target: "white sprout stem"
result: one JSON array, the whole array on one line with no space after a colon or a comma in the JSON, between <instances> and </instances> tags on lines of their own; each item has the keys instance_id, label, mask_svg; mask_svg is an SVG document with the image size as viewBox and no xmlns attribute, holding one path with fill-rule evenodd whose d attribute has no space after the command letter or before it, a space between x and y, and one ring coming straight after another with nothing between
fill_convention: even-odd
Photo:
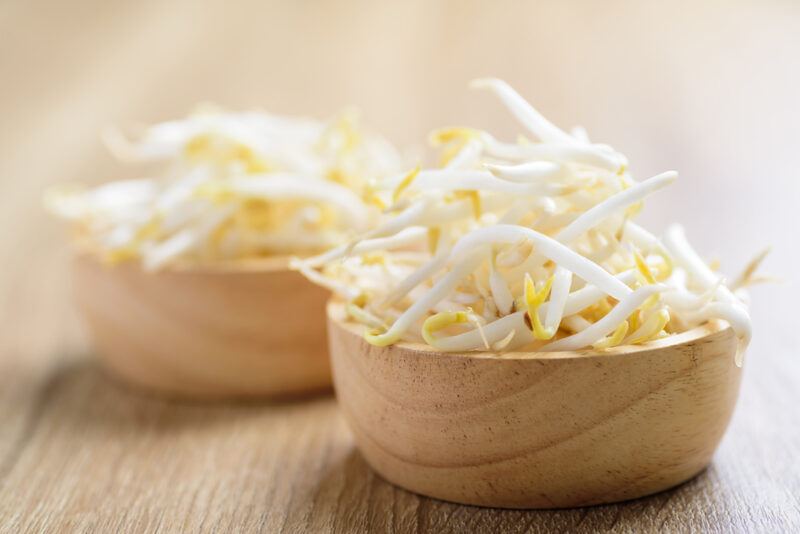
<instances>
[{"instance_id":1,"label":"white sprout stem","mask_svg":"<svg viewBox=\"0 0 800 534\"><path fill-rule=\"evenodd\" d=\"M550 295L549 304L545 313L545 318L544 325L546 330L553 332L557 331L562 318L569 294L572 281L572 273L559 265L555 271Z\"/></svg>"},{"instance_id":2,"label":"white sprout stem","mask_svg":"<svg viewBox=\"0 0 800 534\"><path fill-rule=\"evenodd\" d=\"M464 147L459 152L444 168L452 170L469 168L475 164L480 157L482 149L482 144L478 139L473 139L466 143Z\"/></svg>"},{"instance_id":3,"label":"white sprout stem","mask_svg":"<svg viewBox=\"0 0 800 534\"><path fill-rule=\"evenodd\" d=\"M616 252L618 252L617 248L616 248L612 242L602 247L597 248L592 252L585 254L587 258L596 263L601 264L607 260Z\"/></svg>"},{"instance_id":4,"label":"white sprout stem","mask_svg":"<svg viewBox=\"0 0 800 534\"><path fill-rule=\"evenodd\" d=\"M496 304L492 299L490 293L491 289L486 286L480 276L474 277L475 288L480 296L484 299L485 304L483 312L484 317L487 321L496 317L498 312Z\"/></svg>"},{"instance_id":5,"label":"white sprout stem","mask_svg":"<svg viewBox=\"0 0 800 534\"><path fill-rule=\"evenodd\" d=\"M382 301L377 304L377 308L388 308L425 280L431 277L435 273L445 266L450 253L450 249L440 244L437 249L437 253L427 262L421 267L401 281L396 286Z\"/></svg>"},{"instance_id":6,"label":"white sprout stem","mask_svg":"<svg viewBox=\"0 0 800 534\"><path fill-rule=\"evenodd\" d=\"M401 315L381 337L387 339L396 339L403 335L407 329L423 316L440 301L446 297L458 284L462 279L472 273L485 258L484 254L480 251L469 256L451 269L448 273L435 283L433 287L406 310Z\"/></svg>"},{"instance_id":7,"label":"white sprout stem","mask_svg":"<svg viewBox=\"0 0 800 534\"><path fill-rule=\"evenodd\" d=\"M467 305L456 300L452 298L448 299L447 298L440 301L435 305L430 310L436 313L442 312L459 311L466 311L468 307Z\"/></svg>"},{"instance_id":8,"label":"white sprout stem","mask_svg":"<svg viewBox=\"0 0 800 534\"><path fill-rule=\"evenodd\" d=\"M584 347L589 346L611 333L629 316L644 303L646 299L652 295L665 289L664 285L648 285L637 289L625 297L607 314L602 318L580 332L545 345L541 351L563 351L578 350Z\"/></svg>"},{"instance_id":9,"label":"white sprout stem","mask_svg":"<svg viewBox=\"0 0 800 534\"><path fill-rule=\"evenodd\" d=\"M498 224L515 224L525 215L531 210L530 201L523 199L515 202L498 220ZM549 198L548 196L543 198Z\"/></svg>"},{"instance_id":10,"label":"white sprout stem","mask_svg":"<svg viewBox=\"0 0 800 534\"><path fill-rule=\"evenodd\" d=\"M558 163L546 161L533 161L515 165L485 164L484 166L493 174L498 177L512 182L519 183L541 182L550 179L558 179L563 177L566 172L565 166Z\"/></svg>"},{"instance_id":11,"label":"white sprout stem","mask_svg":"<svg viewBox=\"0 0 800 534\"><path fill-rule=\"evenodd\" d=\"M155 180L145 179L133 179L106 183L88 191L82 196L85 203L85 207L89 213L101 213L113 216L122 213L128 215L141 215L140 209L150 204L158 195L158 185Z\"/></svg>"},{"instance_id":12,"label":"white sprout stem","mask_svg":"<svg viewBox=\"0 0 800 534\"><path fill-rule=\"evenodd\" d=\"M474 215L474 208L471 199L462 199L453 202L449 202L425 213L418 219L418 224L430 227L440 226L445 223L466 219L472 219ZM483 210L487 212L491 212L507 206L507 200L501 195L492 195L481 198Z\"/></svg>"},{"instance_id":13,"label":"white sprout stem","mask_svg":"<svg viewBox=\"0 0 800 534\"><path fill-rule=\"evenodd\" d=\"M492 344L491 347L493 351L498 352L504 351L508 349L514 339L516 334L516 330L510 330L506 336L500 340Z\"/></svg>"},{"instance_id":14,"label":"white sprout stem","mask_svg":"<svg viewBox=\"0 0 800 534\"><path fill-rule=\"evenodd\" d=\"M577 142L574 138L550 122L534 108L506 82L498 79L491 78L489 79L478 79L471 82L470 86L474 88L483 89L487 88L492 90L521 124L538 138L546 142L558 142L570 144Z\"/></svg>"},{"instance_id":15,"label":"white sprout stem","mask_svg":"<svg viewBox=\"0 0 800 534\"><path fill-rule=\"evenodd\" d=\"M149 250L144 253L142 263L145 270L150 271L158 270L175 258L191 250L201 238L197 231L193 229L185 229Z\"/></svg>"},{"instance_id":16,"label":"white sprout stem","mask_svg":"<svg viewBox=\"0 0 800 534\"><path fill-rule=\"evenodd\" d=\"M677 178L677 172L669 171L655 176L637 184L610 197L582 214L555 236L560 242L569 243L588 230L596 226L607 217L628 206L641 200L650 194L661 189L670 184Z\"/></svg>"},{"instance_id":17,"label":"white sprout stem","mask_svg":"<svg viewBox=\"0 0 800 534\"><path fill-rule=\"evenodd\" d=\"M566 213L557 213L549 214L545 213L540 219L536 221L536 227L543 232L549 232L567 226L577 219L578 215L577 213L568 212Z\"/></svg>"},{"instance_id":18,"label":"white sprout stem","mask_svg":"<svg viewBox=\"0 0 800 534\"><path fill-rule=\"evenodd\" d=\"M579 315L571 315L564 318L562 322L563 326L575 333L580 332L591 326L592 323L587 320L583 317Z\"/></svg>"},{"instance_id":19,"label":"white sprout stem","mask_svg":"<svg viewBox=\"0 0 800 534\"><path fill-rule=\"evenodd\" d=\"M351 303L346 304L346 310L349 315L358 321L372 328L380 328L384 326L384 323L382 319L374 315L370 312Z\"/></svg>"},{"instance_id":20,"label":"white sprout stem","mask_svg":"<svg viewBox=\"0 0 800 534\"><path fill-rule=\"evenodd\" d=\"M550 197L544 196L538 196L531 199L521 199L511 208L503 216L499 221L501 224L506 223L515 223L528 211L534 209L539 209L545 214L552 214L556 212L557 208L556 202Z\"/></svg>"},{"instance_id":21,"label":"white sprout stem","mask_svg":"<svg viewBox=\"0 0 800 534\"><path fill-rule=\"evenodd\" d=\"M587 143L587 144L591 142L587 131L583 126L578 125L572 128L571 133L572 137L579 141L583 143Z\"/></svg>"},{"instance_id":22,"label":"white sprout stem","mask_svg":"<svg viewBox=\"0 0 800 534\"><path fill-rule=\"evenodd\" d=\"M673 223L665 232L664 243L668 250L674 257L677 263L683 267L695 280L704 289L708 289L717 283L717 278L708 266L697 254L689 244L682 226Z\"/></svg>"},{"instance_id":23,"label":"white sprout stem","mask_svg":"<svg viewBox=\"0 0 800 534\"><path fill-rule=\"evenodd\" d=\"M554 239L529 228L511 225L496 225L474 230L460 239L451 252L451 261L455 261L475 249L482 246L502 243L513 244L523 239L528 239L536 245L538 253L569 270L586 281L598 287L619 301L631 293L631 289L601 267L585 258Z\"/></svg>"},{"instance_id":24,"label":"white sprout stem","mask_svg":"<svg viewBox=\"0 0 800 534\"><path fill-rule=\"evenodd\" d=\"M514 303L514 298L505 280L501 274L497 272L490 261L489 284L492 296L501 315L509 315Z\"/></svg>"},{"instance_id":25,"label":"white sprout stem","mask_svg":"<svg viewBox=\"0 0 800 534\"><path fill-rule=\"evenodd\" d=\"M330 262L337 260L349 254L362 254L372 252L378 250L389 250L414 244L427 235L427 228L417 226L413 226L404 229L391 236L377 238L360 241L353 246L347 245L341 245L326 252L306 259L300 262L308 267L318 267Z\"/></svg>"},{"instance_id":26,"label":"white sprout stem","mask_svg":"<svg viewBox=\"0 0 800 534\"><path fill-rule=\"evenodd\" d=\"M513 182L501 179L488 171L474 170L464 170L436 169L419 172L415 181L415 186L428 191L442 191L475 190L524 195L542 195L546 196L561 194L568 189L564 185L535 182Z\"/></svg>"},{"instance_id":27,"label":"white sprout stem","mask_svg":"<svg viewBox=\"0 0 800 534\"><path fill-rule=\"evenodd\" d=\"M198 168L187 172L188 173L173 183L167 185L154 200L154 210L161 215L165 222L172 220L180 220L183 216L182 211L186 211L187 207L196 204L198 189L203 183L214 180L206 168Z\"/></svg>"},{"instance_id":28,"label":"white sprout stem","mask_svg":"<svg viewBox=\"0 0 800 534\"><path fill-rule=\"evenodd\" d=\"M176 258L192 250L220 224L235 211L236 205L231 205L209 215L197 227L184 229L168 239L160 243L143 254L142 263L145 270L157 270Z\"/></svg>"},{"instance_id":29,"label":"white sprout stem","mask_svg":"<svg viewBox=\"0 0 800 534\"><path fill-rule=\"evenodd\" d=\"M510 332L514 332L514 340L519 344L532 340L524 320L524 310L503 317L484 325L481 329L488 345L493 345L503 340L509 336ZM436 338L433 347L438 350L447 352L470 351L485 347L484 340L479 329L475 328L467 332L450 336L444 336Z\"/></svg>"},{"instance_id":30,"label":"white sprout stem","mask_svg":"<svg viewBox=\"0 0 800 534\"><path fill-rule=\"evenodd\" d=\"M486 134L481 137L486 146L487 153L491 156L503 159L514 160L540 160L581 164L606 170L614 173L618 172L622 165L619 154L612 156L600 150L594 145L546 144L534 144L524 145L503 143Z\"/></svg>"},{"instance_id":31,"label":"white sprout stem","mask_svg":"<svg viewBox=\"0 0 800 534\"><path fill-rule=\"evenodd\" d=\"M726 286L718 284L718 278L711 269L699 256L689 244L682 226L675 224L666 229L664 240L664 245L679 265L685 269L692 279L696 283L704 290L708 290L716 286L715 297L724 302L741 307L741 303Z\"/></svg>"},{"instance_id":32,"label":"white sprout stem","mask_svg":"<svg viewBox=\"0 0 800 534\"><path fill-rule=\"evenodd\" d=\"M607 294L594 285L588 285L569 294L564 305L563 316L571 316L580 312L602 299ZM635 279L635 270L628 270L616 275L617 279L626 284L633 282ZM539 309L541 313L547 314L549 311L550 302L545 302Z\"/></svg>"},{"instance_id":33,"label":"white sprout stem","mask_svg":"<svg viewBox=\"0 0 800 534\"><path fill-rule=\"evenodd\" d=\"M711 319L718 318L722 319L728 322L736 333L745 349L749 344L752 337L752 327L749 315L743 307L722 302L711 302L695 312L689 312L683 315L683 318L696 324L705 322Z\"/></svg>"},{"instance_id":34,"label":"white sprout stem","mask_svg":"<svg viewBox=\"0 0 800 534\"><path fill-rule=\"evenodd\" d=\"M681 311L690 311L699 309L710 302L713 296L717 286L702 294L698 295L690 292L684 288L676 286L662 295L663 303L673 309Z\"/></svg>"},{"instance_id":35,"label":"white sprout stem","mask_svg":"<svg viewBox=\"0 0 800 534\"><path fill-rule=\"evenodd\" d=\"M108 232L97 237L99 241L105 247L112 250L126 247L134 243L138 233L146 221L143 221L138 223L120 224L114 227L110 228Z\"/></svg>"},{"instance_id":36,"label":"white sprout stem","mask_svg":"<svg viewBox=\"0 0 800 534\"><path fill-rule=\"evenodd\" d=\"M452 302L462 305L468 306L476 303L480 299L480 295L469 293L459 292L455 291L451 296Z\"/></svg>"},{"instance_id":37,"label":"white sprout stem","mask_svg":"<svg viewBox=\"0 0 800 534\"><path fill-rule=\"evenodd\" d=\"M687 286L687 272L681 266L676 266L673 270L670 276L665 283L671 287L673 287L679 290L688 291Z\"/></svg>"},{"instance_id":38,"label":"white sprout stem","mask_svg":"<svg viewBox=\"0 0 800 534\"><path fill-rule=\"evenodd\" d=\"M351 190L343 186L329 181L308 177L301 178L297 175L285 173L271 173L267 175L256 176L236 177L229 180L228 185L235 192L250 197L277 200L285 200L298 199L325 202L338 208L341 215L348 221L350 226L357 228L364 228L368 219L367 210L360 198Z\"/></svg>"},{"instance_id":39,"label":"white sprout stem","mask_svg":"<svg viewBox=\"0 0 800 534\"><path fill-rule=\"evenodd\" d=\"M632 242L637 248L644 250L650 250L657 247L663 246L658 238L637 224L627 219L623 231L622 239Z\"/></svg>"},{"instance_id":40,"label":"white sprout stem","mask_svg":"<svg viewBox=\"0 0 800 534\"><path fill-rule=\"evenodd\" d=\"M419 202L411 205L403 211L397 216L371 231L361 238L363 240L396 234L407 227L419 224L421 218L429 206L431 199L423 199Z\"/></svg>"},{"instance_id":41,"label":"white sprout stem","mask_svg":"<svg viewBox=\"0 0 800 534\"><path fill-rule=\"evenodd\" d=\"M495 260L496 265L508 269L515 269L525 261L532 252L532 247L527 240L523 240L516 245L513 245L499 252Z\"/></svg>"}]
</instances>

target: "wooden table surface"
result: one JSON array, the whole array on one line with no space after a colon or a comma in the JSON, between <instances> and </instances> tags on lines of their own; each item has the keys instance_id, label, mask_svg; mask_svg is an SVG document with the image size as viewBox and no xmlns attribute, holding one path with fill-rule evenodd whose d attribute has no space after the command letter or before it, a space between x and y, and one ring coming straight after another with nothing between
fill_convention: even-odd
<instances>
[{"instance_id":1,"label":"wooden table surface","mask_svg":"<svg viewBox=\"0 0 800 534\"><path fill-rule=\"evenodd\" d=\"M800 531L800 345L797 216L800 187L796 160L800 126L800 8L793 2L651 3L647 2L557 3L406 2L391 11L381 3L354 0L336 3L297 2L149 1L122 4L87 0L76 2L4 2L0 7L0 532L550 532L783 532ZM153 399L117 384L97 366L69 297L68 253L60 227L41 212L40 197L44 186L62 180L96 181L124 174L98 144L96 132L107 123L174 117L198 101L213 100L235 107L261 105L280 112L325 115L350 102L359 103L372 124L398 142L409 143L440 124L463 122L510 131L513 125L491 100L466 91L466 80L489 73L507 78L559 123L583 123L592 135L626 152L640 178L671 167L681 171L680 183L651 203L644 218L657 229L673 218L684 222L698 248L718 257L731 273L768 242L775 248L764 268L784 281L753 290L755 338L748 355L740 402L726 437L708 471L675 490L624 504L561 511L508 511L461 506L420 497L390 485L371 472L357 451L331 395L283 403L191 404Z\"/></svg>"}]
</instances>

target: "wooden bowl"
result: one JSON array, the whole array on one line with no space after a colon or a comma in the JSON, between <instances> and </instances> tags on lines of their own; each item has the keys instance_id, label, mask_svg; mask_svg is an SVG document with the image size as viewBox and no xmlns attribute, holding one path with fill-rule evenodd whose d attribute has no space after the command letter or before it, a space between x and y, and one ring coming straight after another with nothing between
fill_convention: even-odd
<instances>
[{"instance_id":1,"label":"wooden bowl","mask_svg":"<svg viewBox=\"0 0 800 534\"><path fill-rule=\"evenodd\" d=\"M74 259L73 280L76 301L88 324L97 354L112 372L130 383L172 396L215 398L293 395L330 388L330 372L325 335L325 303L328 293L287 268L287 258L275 258L242 265L175 269L157 272L145 272L134 262L111 266L104 264L87 254L80 254Z\"/></svg>"},{"instance_id":2,"label":"wooden bowl","mask_svg":"<svg viewBox=\"0 0 800 534\"><path fill-rule=\"evenodd\" d=\"M342 305L332 302L328 307L329 339L336 393L343 412L368 463L386 480L420 494L458 503L507 508L564 508L614 502L644 496L675 486L697 475L707 466L729 422L738 394L742 370L733 363L737 340L729 326L717 322L644 346L614 348L605 352L588 351L555 353L441 353L415 343L376 348L363 341L361 326L345 321Z\"/></svg>"}]
</instances>

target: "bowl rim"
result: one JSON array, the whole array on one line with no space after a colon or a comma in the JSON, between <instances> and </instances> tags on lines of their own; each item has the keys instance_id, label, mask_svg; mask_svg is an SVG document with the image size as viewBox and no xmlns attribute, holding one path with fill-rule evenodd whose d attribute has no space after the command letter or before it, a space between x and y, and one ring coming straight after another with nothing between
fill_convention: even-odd
<instances>
[{"instance_id":1,"label":"bowl rim","mask_svg":"<svg viewBox=\"0 0 800 534\"><path fill-rule=\"evenodd\" d=\"M735 337L732 327L725 321L715 319L689 330L640 345L622 345L603 350L592 349L573 351L541 352L533 351L510 351L506 352L490 351L462 351L450 352L438 351L425 344L405 341L382 347L374 346L367 343L362 335L366 326L347 319L344 304L339 298L331 297L326 307L327 320L334 323L343 330L357 337L361 343L373 350L401 350L404 354L419 357L427 357L450 358L460 360L467 359L497 361L547 361L580 360L594 358L617 358L695 344L699 342L707 342L713 337L720 339L728 337Z\"/></svg>"}]
</instances>

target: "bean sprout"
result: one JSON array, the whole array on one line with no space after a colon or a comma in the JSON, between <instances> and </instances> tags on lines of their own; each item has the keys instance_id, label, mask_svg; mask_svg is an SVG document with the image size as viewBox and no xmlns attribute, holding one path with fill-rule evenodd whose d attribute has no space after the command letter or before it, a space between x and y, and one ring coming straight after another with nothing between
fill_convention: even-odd
<instances>
[{"instance_id":1,"label":"bean sprout","mask_svg":"<svg viewBox=\"0 0 800 534\"><path fill-rule=\"evenodd\" d=\"M81 245L110 263L136 259L148 270L161 269L177 262L193 263L244 260L271 255L314 254L345 243L372 227L389 197L378 192L372 183L394 174L403 167L394 148L382 139L359 130L354 113L346 112L326 123L306 119L278 117L261 112L228 113L217 110L201 110L185 119L161 123L148 128L137 142L129 142L115 130L105 137L111 151L123 160L158 162L164 167L158 178L111 182L92 189L81 187L57 187L47 192L45 202L50 211L72 222ZM403 238L393 244L408 242Z\"/></svg>"},{"instance_id":2,"label":"bean sprout","mask_svg":"<svg viewBox=\"0 0 800 534\"><path fill-rule=\"evenodd\" d=\"M623 344L644 344L699 326L713 318L730 323L744 349L750 338L750 323L744 303L723 282L723 278L696 255L679 226L670 227L663 240L633 222L642 208L644 199L674 182L678 175L671 170L638 183L629 172L627 158L608 146L591 142L582 127L568 133L549 122L504 81L479 79L473 86L492 90L535 141L520 137L516 143L500 141L490 134L471 128L449 128L435 131L430 138L442 150L441 168L425 168L396 174L376 184L377 190L394 199L395 206L385 211L379 224L346 247L299 263L297 267L324 274L356 293L368 316L362 314L366 340L378 346L421 339L437 351L503 350L568 351L590 348L601 351ZM396 267L395 274L378 282L365 255L381 245L383 262ZM426 228L433 244L426 249L405 236L415 228ZM754 283L758 257L737 280L736 288ZM399 262L399 257L410 248L422 252L417 262Z\"/></svg>"}]
</instances>

